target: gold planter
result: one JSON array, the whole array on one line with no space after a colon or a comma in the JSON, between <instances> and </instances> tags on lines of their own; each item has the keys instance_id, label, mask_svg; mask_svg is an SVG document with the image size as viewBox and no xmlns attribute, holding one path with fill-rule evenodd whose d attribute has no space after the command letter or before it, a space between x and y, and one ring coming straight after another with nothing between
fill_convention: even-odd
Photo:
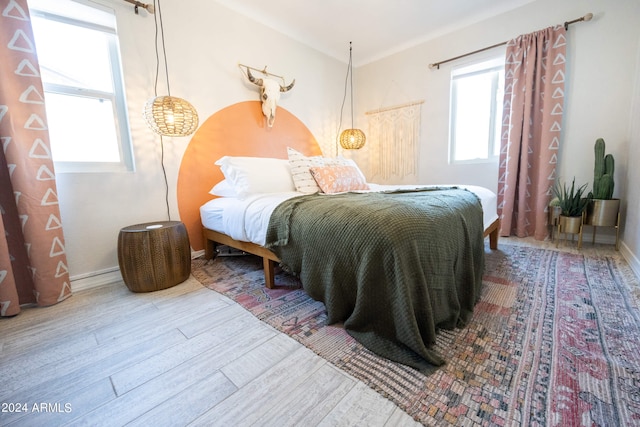
<instances>
[{"instance_id":1,"label":"gold planter","mask_svg":"<svg viewBox=\"0 0 640 427\"><path fill-rule=\"evenodd\" d=\"M575 217L564 216L560 215L560 232L563 233L577 234L580 233L582 226L582 216L573 216Z\"/></svg>"},{"instance_id":2,"label":"gold planter","mask_svg":"<svg viewBox=\"0 0 640 427\"><path fill-rule=\"evenodd\" d=\"M566 234L572 234L572 241L574 235L577 234L578 236L578 249L580 249L582 245L582 233L584 221L584 215L578 216L568 216L560 215L559 219L558 234L558 238L560 234L564 234L566 239ZM559 238L556 245L557 247L559 243Z\"/></svg>"},{"instance_id":3,"label":"gold planter","mask_svg":"<svg viewBox=\"0 0 640 427\"><path fill-rule=\"evenodd\" d=\"M608 200L600 199L592 199L588 205L587 210L587 215L586 224L594 226L607 226L609 227L616 226L618 221L618 215L620 204L620 199L612 199Z\"/></svg>"},{"instance_id":4,"label":"gold planter","mask_svg":"<svg viewBox=\"0 0 640 427\"><path fill-rule=\"evenodd\" d=\"M596 227L615 227L616 233L615 249L619 251L619 234L620 212L620 199L592 199L587 206L587 212L585 224L593 226L592 243L595 243Z\"/></svg>"}]
</instances>

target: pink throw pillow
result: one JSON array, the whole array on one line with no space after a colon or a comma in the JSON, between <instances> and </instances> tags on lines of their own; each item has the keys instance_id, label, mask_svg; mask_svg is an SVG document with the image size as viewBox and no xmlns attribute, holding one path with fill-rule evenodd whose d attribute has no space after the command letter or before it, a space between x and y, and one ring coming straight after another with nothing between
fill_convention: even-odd
<instances>
[{"instance_id":1,"label":"pink throw pillow","mask_svg":"<svg viewBox=\"0 0 640 427\"><path fill-rule=\"evenodd\" d=\"M368 190L369 187L358 169L352 166L325 166L323 167L312 167L309 169L315 181L323 192L329 194L359 190Z\"/></svg>"}]
</instances>

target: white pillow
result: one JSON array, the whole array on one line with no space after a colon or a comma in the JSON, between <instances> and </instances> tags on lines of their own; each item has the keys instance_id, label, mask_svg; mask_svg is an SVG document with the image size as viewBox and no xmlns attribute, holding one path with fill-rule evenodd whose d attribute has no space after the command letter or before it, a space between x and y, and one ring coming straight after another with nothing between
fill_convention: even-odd
<instances>
[{"instance_id":1,"label":"white pillow","mask_svg":"<svg viewBox=\"0 0 640 427\"><path fill-rule=\"evenodd\" d=\"M288 160L283 159L252 157L239 157L225 156L214 163L220 167L225 179L229 182L239 198L244 198L252 194L260 193L283 192L296 191L291 172Z\"/></svg>"},{"instance_id":2,"label":"white pillow","mask_svg":"<svg viewBox=\"0 0 640 427\"><path fill-rule=\"evenodd\" d=\"M215 196L224 197L230 197L234 198L238 197L237 193L227 179L223 179L223 180L216 184L209 192L211 194Z\"/></svg>"},{"instance_id":3,"label":"white pillow","mask_svg":"<svg viewBox=\"0 0 640 427\"><path fill-rule=\"evenodd\" d=\"M342 157L332 158L326 158L319 156L308 157L288 146L287 151L292 175L296 190L305 193L311 193L320 192L321 190L310 171L310 167L337 166L351 166L355 168L362 179L366 183L366 178L357 165L352 159L347 159Z\"/></svg>"}]
</instances>

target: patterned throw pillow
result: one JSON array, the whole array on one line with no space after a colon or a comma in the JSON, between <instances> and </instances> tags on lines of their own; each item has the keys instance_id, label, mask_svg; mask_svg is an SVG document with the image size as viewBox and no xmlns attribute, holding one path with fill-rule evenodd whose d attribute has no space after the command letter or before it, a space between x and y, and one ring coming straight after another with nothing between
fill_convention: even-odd
<instances>
[{"instance_id":1,"label":"patterned throw pillow","mask_svg":"<svg viewBox=\"0 0 640 427\"><path fill-rule=\"evenodd\" d=\"M322 157L318 156L312 157L308 157L292 148L288 147L287 150L289 163L293 180L297 191L310 194L321 191L313 178L309 170L313 166L320 166L324 165Z\"/></svg>"},{"instance_id":2,"label":"patterned throw pillow","mask_svg":"<svg viewBox=\"0 0 640 427\"><path fill-rule=\"evenodd\" d=\"M353 160L341 157L333 158L327 158L320 156L309 157L304 155L291 147L287 147L287 151L291 173L296 191L309 194L321 191L310 171L310 167L333 166L350 166L355 168L362 181L366 182L364 175Z\"/></svg>"},{"instance_id":3,"label":"patterned throw pillow","mask_svg":"<svg viewBox=\"0 0 640 427\"><path fill-rule=\"evenodd\" d=\"M361 173L356 167L348 165L334 166L311 167L310 172L317 184L324 193L331 194L359 190L368 190L369 188Z\"/></svg>"}]
</instances>

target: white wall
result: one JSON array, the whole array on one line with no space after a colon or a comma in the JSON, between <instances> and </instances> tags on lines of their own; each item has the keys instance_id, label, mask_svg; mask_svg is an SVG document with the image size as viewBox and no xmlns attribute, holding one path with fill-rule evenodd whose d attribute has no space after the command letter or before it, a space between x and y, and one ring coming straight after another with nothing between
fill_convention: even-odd
<instances>
[{"instance_id":1,"label":"white wall","mask_svg":"<svg viewBox=\"0 0 640 427\"><path fill-rule=\"evenodd\" d=\"M295 87L281 97L280 105L304 122L324 149L333 150L338 112L342 97L344 72L346 65L210 1L204 0L163 0L162 11L170 78L171 94L187 99L196 107L202 122L216 111L238 102L259 99L258 88L245 80L237 63L242 63L259 68L267 66L269 71L284 76L288 84L295 77ZM152 96L155 73L154 17L141 10L139 15L134 14L132 4L107 0L96 0L116 11L136 169L131 173L58 174L57 182L71 278L76 283L98 273L117 274L117 236L121 228L133 224L167 219L160 156L159 137L149 130L141 116L144 103ZM165 138L165 163L169 184L169 195L172 219L178 219L176 185L181 158L191 138ZM166 94L164 79L161 75L158 94Z\"/></svg>"},{"instance_id":2,"label":"white wall","mask_svg":"<svg viewBox=\"0 0 640 427\"><path fill-rule=\"evenodd\" d=\"M626 185L627 190L626 201L624 207L626 220L624 225L623 242L624 243L621 250L638 276L640 276L640 214L640 190L637 185L640 181L640 139L640 106L640 43L638 43L638 47L636 55L636 63L635 80L631 110L630 130L628 158L628 164L631 165L627 168Z\"/></svg>"},{"instance_id":3,"label":"white wall","mask_svg":"<svg viewBox=\"0 0 640 427\"><path fill-rule=\"evenodd\" d=\"M630 137L632 95L637 69L640 28L640 3L636 0L538 0L522 7L358 68L355 74L358 89L356 99L360 119L359 126L366 129L364 111L423 99L419 182L424 183L471 183L497 190L497 164L448 165L449 78L452 66L502 53L505 48L499 48L441 66L439 70L429 70L429 64L499 43L524 34L580 17L589 12L595 14L592 21L570 25L568 33L568 55L564 130L560 155L559 177L570 180L575 176L576 182L593 184L593 145L598 136L605 139L608 153L612 153L616 161L616 188L614 196L636 203L632 212L637 212L638 203L637 188L631 187L631 182L638 182L638 172L632 172L627 180L630 162L639 164L638 143L638 130ZM629 231L623 233L623 240L636 255L640 246L637 215L625 215ZM613 229L602 230L603 237L612 237Z\"/></svg>"}]
</instances>

